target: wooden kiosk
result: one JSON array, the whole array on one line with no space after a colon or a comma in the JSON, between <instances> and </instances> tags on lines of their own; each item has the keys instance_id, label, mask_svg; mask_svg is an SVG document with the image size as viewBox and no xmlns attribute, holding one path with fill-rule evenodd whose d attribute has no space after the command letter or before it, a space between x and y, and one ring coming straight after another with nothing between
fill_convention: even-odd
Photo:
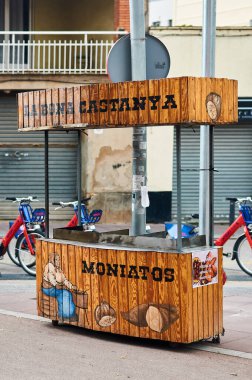
<instances>
[{"instance_id":1,"label":"wooden kiosk","mask_svg":"<svg viewBox=\"0 0 252 380\"><path fill-rule=\"evenodd\" d=\"M205 246L204 238L198 236L194 239L182 239L182 249L178 248L176 240L169 239L164 232L136 237L130 237L127 231L119 231L101 234L94 232L83 232L80 227L74 230L68 229L55 229L53 239L44 239L37 242L37 298L38 314L51 319L53 323L62 322L94 330L145 338L158 339L174 342L188 343L218 336L223 332L222 248ZM237 82L233 80L212 78L179 77L167 79L84 86L23 93L18 95L19 131L52 130L121 127L132 127L136 125L173 125L178 128L182 125L199 125L204 124L219 125L236 123L238 118L237 105Z\"/></svg>"}]
</instances>

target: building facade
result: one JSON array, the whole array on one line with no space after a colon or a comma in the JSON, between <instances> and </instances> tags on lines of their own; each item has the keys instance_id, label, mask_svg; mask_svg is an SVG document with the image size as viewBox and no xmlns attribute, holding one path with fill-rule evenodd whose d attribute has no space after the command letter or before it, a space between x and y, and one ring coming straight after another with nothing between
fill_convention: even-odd
<instances>
[{"instance_id":1,"label":"building facade","mask_svg":"<svg viewBox=\"0 0 252 380\"><path fill-rule=\"evenodd\" d=\"M17 133L17 115L16 94L20 91L62 87L109 81L106 71L106 60L110 49L120 34L129 30L129 4L128 0L76 1L57 0L53 2L46 0L0 0L0 131L1 135L0 152L1 179L0 198L8 196L36 195L42 200L44 196L44 134ZM252 145L249 118L250 114L251 84L250 66L252 34L252 27L217 27L216 48L216 76L238 79L240 103L240 122L238 126L216 127L215 132L215 152L216 164L215 185L215 217L228 217L228 205L224 198L230 196L249 196L252 183L249 167L251 159ZM96 193L91 206L104 209L103 222L125 223L131 221L132 139L132 128L125 129L89 130L82 138L82 193ZM154 127L148 127L147 180L151 203L147 211L148 220L159 222L170 219L171 214L176 215L175 203L176 193L174 171L174 135L172 126ZM202 27L152 27L149 32L161 40L170 52L171 66L168 77L183 76L201 76ZM76 172L76 155L77 137L75 133L49 133L50 185L50 201L77 199ZM183 214L187 215L198 211L199 142L199 129L188 129L182 132L183 146ZM16 207L0 201L0 218L8 218L16 214ZM177 22L180 22L178 8L191 2L177 1ZM67 216L58 212L55 217Z\"/></svg>"},{"instance_id":2,"label":"building facade","mask_svg":"<svg viewBox=\"0 0 252 380\"><path fill-rule=\"evenodd\" d=\"M203 0L149 0L149 25L152 26L202 26L203 4ZM242 0L238 1L232 0L223 0L219 1L216 1L216 25L220 27L227 26L251 26L252 20L252 4L250 0Z\"/></svg>"},{"instance_id":3,"label":"building facade","mask_svg":"<svg viewBox=\"0 0 252 380\"><path fill-rule=\"evenodd\" d=\"M25 196L30 195L37 196L42 202L44 197L44 133L17 133L17 107L16 96L19 91L45 89L55 87L62 87L101 82L110 80L106 74L106 61L109 50L123 30L127 30L129 23L129 16L125 8L125 1L119 0L90 1L66 0L0 0L0 132L1 136L0 149L1 184L0 189L0 218L5 219L12 218L17 212L16 207L2 200L7 196ZM76 182L76 158L77 136L75 132L63 133L49 134L49 159L50 201L61 200L65 201L75 199L77 195ZM58 213L58 217L66 216L67 212ZM83 194L86 187L85 178L83 178ZM84 140L83 147L87 144Z\"/></svg>"}]
</instances>

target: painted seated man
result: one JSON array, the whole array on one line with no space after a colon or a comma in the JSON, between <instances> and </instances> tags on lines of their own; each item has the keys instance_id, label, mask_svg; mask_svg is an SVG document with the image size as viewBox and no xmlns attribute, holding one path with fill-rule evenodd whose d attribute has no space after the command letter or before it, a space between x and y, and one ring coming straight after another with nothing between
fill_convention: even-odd
<instances>
[{"instance_id":1,"label":"painted seated man","mask_svg":"<svg viewBox=\"0 0 252 380\"><path fill-rule=\"evenodd\" d=\"M76 307L73 301L73 297L72 292L76 291L77 287L70 282L66 277L61 268L61 259L58 253L50 253L49 256L49 262L44 268L43 275L42 292L48 296L56 298L58 306L58 315L59 319L70 321L77 321L78 317L76 313Z\"/></svg>"}]
</instances>

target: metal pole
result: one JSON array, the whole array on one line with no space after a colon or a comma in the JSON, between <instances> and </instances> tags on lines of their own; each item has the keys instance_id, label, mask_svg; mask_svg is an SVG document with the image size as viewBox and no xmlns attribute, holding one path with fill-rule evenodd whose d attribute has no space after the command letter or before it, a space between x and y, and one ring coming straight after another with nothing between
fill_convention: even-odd
<instances>
[{"instance_id":1,"label":"metal pole","mask_svg":"<svg viewBox=\"0 0 252 380\"><path fill-rule=\"evenodd\" d=\"M209 129L209 244L211 247L214 243L214 217L213 213L214 209L214 126L210 124Z\"/></svg>"},{"instance_id":2,"label":"metal pole","mask_svg":"<svg viewBox=\"0 0 252 380\"><path fill-rule=\"evenodd\" d=\"M78 203L78 225L81 226L81 177L82 173L81 166L81 132L79 129L78 134L78 139L77 158L77 185Z\"/></svg>"},{"instance_id":3,"label":"metal pole","mask_svg":"<svg viewBox=\"0 0 252 380\"><path fill-rule=\"evenodd\" d=\"M176 154L177 168L176 166L177 174L177 250L180 252L182 249L182 242L181 221L181 129L180 125L175 125L176 133Z\"/></svg>"},{"instance_id":4,"label":"metal pole","mask_svg":"<svg viewBox=\"0 0 252 380\"><path fill-rule=\"evenodd\" d=\"M45 237L48 238L49 238L49 158L48 139L48 131L45 131L44 137L45 145L44 157L45 173L45 212L46 210L45 217Z\"/></svg>"},{"instance_id":5,"label":"metal pole","mask_svg":"<svg viewBox=\"0 0 252 380\"><path fill-rule=\"evenodd\" d=\"M213 138L213 133L210 132L210 127L202 125L200 128L200 178L199 201L199 233L207 236L207 240L211 245L211 239L212 231L209 229L213 227L213 221L209 219L213 218L212 201L213 194L210 195L209 190L211 185L210 182L210 173L214 173L208 169L212 166L209 155L213 157L213 152L209 152L213 147L213 141L209 140ZM202 75L206 77L214 77L215 73L215 44L216 22L216 0L204 0L203 7L203 21L202 36L203 40L202 59Z\"/></svg>"},{"instance_id":6,"label":"metal pole","mask_svg":"<svg viewBox=\"0 0 252 380\"><path fill-rule=\"evenodd\" d=\"M137 126L133 128L133 142L132 165L132 225L131 234L134 236L141 235L146 233L146 209L141 204L141 186L146 185L146 171L147 149L147 136L145 127ZM146 61L145 38L144 2L144 0L130 0L130 6L131 52L132 80L146 80Z\"/></svg>"}]
</instances>

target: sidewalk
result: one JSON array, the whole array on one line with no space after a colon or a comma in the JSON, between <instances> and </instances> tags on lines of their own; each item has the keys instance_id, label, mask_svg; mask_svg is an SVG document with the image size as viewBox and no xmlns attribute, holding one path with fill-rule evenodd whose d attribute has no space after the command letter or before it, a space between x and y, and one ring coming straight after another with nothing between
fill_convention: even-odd
<instances>
[{"instance_id":1,"label":"sidewalk","mask_svg":"<svg viewBox=\"0 0 252 380\"><path fill-rule=\"evenodd\" d=\"M235 261L231 261L228 257L223 257L224 267L228 277L228 281L224 287L224 322L225 334L221 339L221 344L214 344L211 342L202 342L191 345L194 348L214 352L236 356L252 359L252 278L241 271ZM21 317L23 313L30 315L36 316L36 290L35 279L25 274L22 269L17 267L6 256L0 262L0 314L8 314L8 312L14 312ZM218 232L226 227L224 226L217 226ZM98 229L105 230L104 226L100 225Z\"/></svg>"}]
</instances>

